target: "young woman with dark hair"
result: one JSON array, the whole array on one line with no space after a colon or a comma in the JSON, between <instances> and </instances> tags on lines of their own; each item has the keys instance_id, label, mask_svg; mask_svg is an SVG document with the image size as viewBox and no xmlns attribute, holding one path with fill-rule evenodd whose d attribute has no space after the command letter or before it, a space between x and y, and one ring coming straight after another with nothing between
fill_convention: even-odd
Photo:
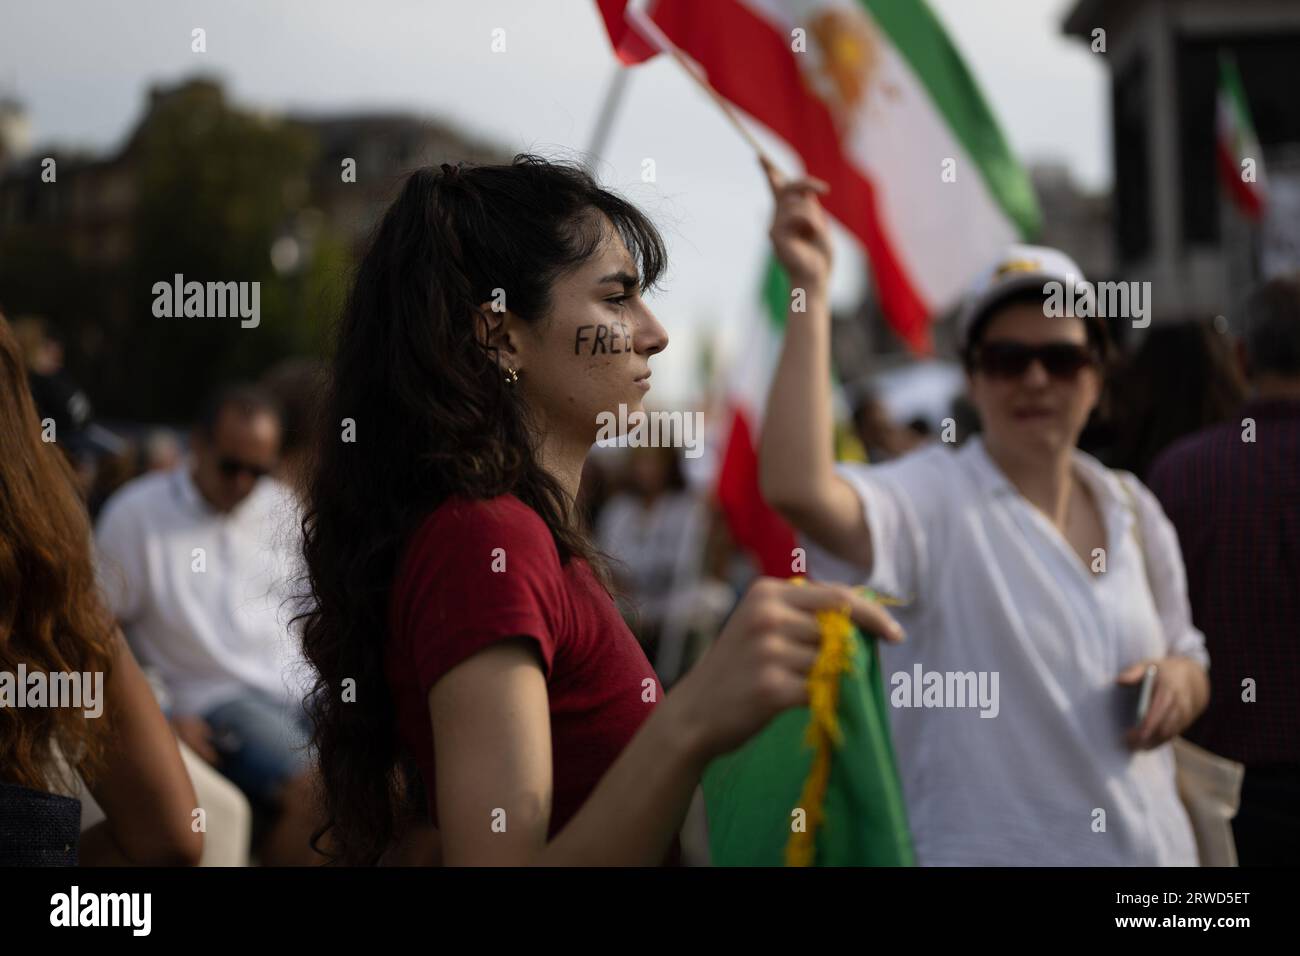
<instances>
[{"instance_id":1,"label":"young woman with dark hair","mask_svg":"<svg viewBox=\"0 0 1300 956\"><path fill-rule=\"evenodd\" d=\"M80 774L107 816L80 836L80 863L173 865L198 863L204 836L190 827L197 800L176 743L144 677L103 604L96 582L88 517L76 491L73 470L55 443L44 439L19 349L7 322L0 316L0 605L0 675L13 688L39 674L53 688L52 674L82 679L83 694L102 695L93 705L70 706L46 698L41 706L14 706L15 701L0 696L0 818L18 806L32 807L31 791L69 798L78 791ZM22 834L15 846L0 838L0 863L37 862L39 834ZM47 855L39 862L58 862Z\"/></svg>"},{"instance_id":2,"label":"young woman with dark hair","mask_svg":"<svg viewBox=\"0 0 1300 956\"><path fill-rule=\"evenodd\" d=\"M574 516L573 504L601 411L638 410L650 383L649 358L664 349L668 338L642 298L665 269L665 247L649 219L577 168L524 155L507 164L413 172L378 227L342 317L304 531L311 601L302 639L318 677L310 701L328 821L317 842L343 863L375 863L393 843L417 767L447 864L656 864L672 858L676 836L702 769L712 757L740 744L781 710L807 701L806 678L817 651L816 610L848 606L860 626L893 636L895 626L879 608L844 588L763 580L751 589L704 660L666 696L605 588L603 568ZM812 186L798 181L778 195L779 204Z\"/></svg>"}]
</instances>

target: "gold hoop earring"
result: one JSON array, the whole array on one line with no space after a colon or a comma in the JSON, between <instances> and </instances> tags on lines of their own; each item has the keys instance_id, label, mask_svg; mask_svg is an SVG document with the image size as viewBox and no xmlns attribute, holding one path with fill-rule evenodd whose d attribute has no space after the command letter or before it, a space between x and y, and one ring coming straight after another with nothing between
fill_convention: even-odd
<instances>
[{"instance_id":1,"label":"gold hoop earring","mask_svg":"<svg viewBox=\"0 0 1300 956\"><path fill-rule=\"evenodd\" d=\"M513 367L509 367L505 380L507 385L513 385L517 383L518 379L518 370Z\"/></svg>"}]
</instances>

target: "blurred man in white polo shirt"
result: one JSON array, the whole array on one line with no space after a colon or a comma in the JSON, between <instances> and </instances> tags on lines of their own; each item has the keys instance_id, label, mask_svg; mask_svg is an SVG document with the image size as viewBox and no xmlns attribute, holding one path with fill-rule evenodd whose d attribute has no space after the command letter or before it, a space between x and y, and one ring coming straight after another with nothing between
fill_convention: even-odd
<instances>
[{"instance_id":1,"label":"blurred man in white polo shirt","mask_svg":"<svg viewBox=\"0 0 1300 956\"><path fill-rule=\"evenodd\" d=\"M148 474L126 485L106 503L96 530L102 582L110 604L139 658L162 684L167 699L163 702L178 736L241 788L253 803L275 819L259 849L262 861L272 866L314 862L308 842L315 818L306 746L309 736L288 622L293 610L287 603L296 565L297 511L292 493L269 475L278 463L282 435L281 416L272 396L255 386L230 386L208 399L194 428L192 460L174 471Z\"/></svg>"}]
</instances>

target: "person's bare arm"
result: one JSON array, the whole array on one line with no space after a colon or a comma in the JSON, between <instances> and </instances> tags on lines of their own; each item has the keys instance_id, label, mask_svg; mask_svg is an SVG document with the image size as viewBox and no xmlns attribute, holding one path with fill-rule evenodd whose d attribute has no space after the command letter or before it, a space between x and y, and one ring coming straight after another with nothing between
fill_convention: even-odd
<instances>
[{"instance_id":1,"label":"person's bare arm","mask_svg":"<svg viewBox=\"0 0 1300 956\"><path fill-rule=\"evenodd\" d=\"M436 753L436 797L444 863L451 865L658 865L680 828L703 769L710 759L739 745L780 711L807 702L806 676L816 656L819 634L814 615L817 609L847 606L860 626L896 641L902 634L881 608L846 589L813 584L803 587L768 579L752 588L707 655L658 706L608 770L575 816L548 842L553 789L547 685L535 647L526 639L503 641L486 648L450 670L430 689L429 706Z\"/></svg>"},{"instance_id":2,"label":"person's bare arm","mask_svg":"<svg viewBox=\"0 0 1300 956\"><path fill-rule=\"evenodd\" d=\"M79 855L83 865L197 865L202 852L203 834L192 829L192 811L199 805L173 734L120 631L115 636L115 657L105 689L105 719L110 720L112 729L105 763L90 788L107 818L82 834Z\"/></svg>"},{"instance_id":3,"label":"person's bare arm","mask_svg":"<svg viewBox=\"0 0 1300 956\"><path fill-rule=\"evenodd\" d=\"M869 572L872 565L872 543L858 494L834 471L833 420L831 405L831 322L828 290L831 261L831 239L825 215L814 194L825 186L814 180L784 181L778 171L763 164L777 204L770 233L774 248L795 289L803 290L803 311L795 311L792 299L782 349L770 388L760 443L760 479L763 496L796 527L825 548Z\"/></svg>"},{"instance_id":4,"label":"person's bare arm","mask_svg":"<svg viewBox=\"0 0 1300 956\"><path fill-rule=\"evenodd\" d=\"M536 651L525 641L506 641L482 651L448 674L429 694L437 763L437 798L445 864L504 865L657 864L662 861L684 815L703 765L683 728L671 729L672 708L664 708L651 716L601 782L576 819L548 845L547 834L552 808L551 742L547 687Z\"/></svg>"}]
</instances>

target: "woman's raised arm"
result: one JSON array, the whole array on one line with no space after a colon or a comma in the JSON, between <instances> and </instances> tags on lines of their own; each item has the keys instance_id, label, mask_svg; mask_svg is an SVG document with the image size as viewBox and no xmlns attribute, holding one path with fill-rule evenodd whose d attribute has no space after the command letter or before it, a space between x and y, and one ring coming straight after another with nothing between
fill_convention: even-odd
<instances>
[{"instance_id":1,"label":"woman's raised arm","mask_svg":"<svg viewBox=\"0 0 1300 956\"><path fill-rule=\"evenodd\" d=\"M869 572L872 564L872 543L858 494L834 470L833 427L830 374L831 362L829 283L832 255L831 237L826 215L814 194L825 191L825 184L809 178L787 183L776 169L763 162L776 203L770 235L776 255L790 278L792 294L782 349L769 392L760 445L760 479L763 496L796 527L831 552Z\"/></svg>"}]
</instances>

